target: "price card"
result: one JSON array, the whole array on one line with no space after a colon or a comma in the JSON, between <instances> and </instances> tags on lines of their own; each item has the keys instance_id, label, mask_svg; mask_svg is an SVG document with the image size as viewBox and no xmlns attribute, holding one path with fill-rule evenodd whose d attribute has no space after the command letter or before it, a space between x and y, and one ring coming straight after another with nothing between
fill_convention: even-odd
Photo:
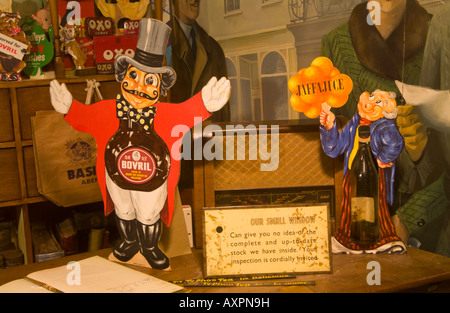
<instances>
[{"instance_id":1,"label":"price card","mask_svg":"<svg viewBox=\"0 0 450 313\"><path fill-rule=\"evenodd\" d=\"M28 46L25 44L5 35L1 34L0 35L0 52L13 57L17 59L22 60L27 50Z\"/></svg>"}]
</instances>

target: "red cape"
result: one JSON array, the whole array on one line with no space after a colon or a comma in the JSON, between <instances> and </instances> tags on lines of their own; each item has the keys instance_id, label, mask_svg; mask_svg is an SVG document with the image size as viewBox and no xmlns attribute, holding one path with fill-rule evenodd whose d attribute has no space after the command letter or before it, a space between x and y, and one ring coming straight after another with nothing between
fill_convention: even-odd
<instances>
[{"instance_id":1,"label":"red cape","mask_svg":"<svg viewBox=\"0 0 450 313\"><path fill-rule=\"evenodd\" d=\"M156 103L157 111L154 121L154 127L156 132L165 142L171 154L171 164L168 176L168 195L165 206L161 212L161 220L169 227L173 216L174 206L175 192L179 177L180 165L180 155L179 146L174 153L172 148L175 143L181 144L181 138L187 131L195 125L194 118L201 118L202 121L208 118L211 114L205 109L200 92L185 102L179 104L165 103ZM70 109L65 119L74 129L91 134L95 138L97 145L97 177L104 203L105 215L109 215L114 209L114 205L109 197L106 186L105 175L105 162L104 153L108 142L112 135L118 130L119 124L119 120L116 116L116 100L104 100L91 105L84 105L74 100ZM183 125L188 127L183 127L172 136L172 129L178 125Z\"/></svg>"}]
</instances>

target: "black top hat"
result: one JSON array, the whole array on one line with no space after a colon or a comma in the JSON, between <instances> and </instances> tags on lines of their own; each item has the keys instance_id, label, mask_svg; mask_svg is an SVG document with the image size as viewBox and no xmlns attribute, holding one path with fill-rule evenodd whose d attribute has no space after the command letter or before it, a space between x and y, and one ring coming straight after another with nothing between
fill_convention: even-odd
<instances>
[{"instance_id":1,"label":"black top hat","mask_svg":"<svg viewBox=\"0 0 450 313\"><path fill-rule=\"evenodd\" d=\"M139 33L137 45L134 57L132 58L125 55L121 55L115 60L116 76L117 80L121 81L124 74L118 73L118 69L124 67L123 65L130 64L142 71L149 73L155 73L162 74L162 80L167 90L175 84L176 78L176 73L173 68L167 66L163 66L164 57L171 30L169 26L158 20L147 18L145 18L140 20L139 29Z\"/></svg>"}]
</instances>

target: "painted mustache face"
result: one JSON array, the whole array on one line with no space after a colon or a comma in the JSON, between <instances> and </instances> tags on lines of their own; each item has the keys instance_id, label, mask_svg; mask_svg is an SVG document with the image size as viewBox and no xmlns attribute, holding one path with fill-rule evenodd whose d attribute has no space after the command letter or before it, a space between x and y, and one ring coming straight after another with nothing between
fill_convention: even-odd
<instances>
[{"instance_id":1,"label":"painted mustache face","mask_svg":"<svg viewBox=\"0 0 450 313\"><path fill-rule=\"evenodd\" d=\"M122 89L126 92L134 96L136 96L147 99L153 101L159 98L159 94L157 90L153 90L153 97L150 95L143 92L139 92L138 90L134 89L127 89L128 85L129 86L128 82L124 82L122 86Z\"/></svg>"},{"instance_id":2,"label":"painted mustache face","mask_svg":"<svg viewBox=\"0 0 450 313\"><path fill-rule=\"evenodd\" d=\"M160 90L161 78L159 74L147 73L140 70L132 66L129 66L127 73L121 84L122 95L131 105L137 109L141 109L150 106L154 105L158 101L160 94Z\"/></svg>"}]
</instances>

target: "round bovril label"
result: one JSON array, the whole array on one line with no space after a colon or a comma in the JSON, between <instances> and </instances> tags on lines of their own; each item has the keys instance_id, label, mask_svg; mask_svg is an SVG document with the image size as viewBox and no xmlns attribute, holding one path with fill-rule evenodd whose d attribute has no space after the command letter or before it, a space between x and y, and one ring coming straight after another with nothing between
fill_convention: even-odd
<instances>
[{"instance_id":1,"label":"round bovril label","mask_svg":"<svg viewBox=\"0 0 450 313\"><path fill-rule=\"evenodd\" d=\"M119 156L117 161L117 165L119 173L125 180L131 183L136 184L144 184L148 182L155 176L156 172L156 163L152 155L147 151L141 148L134 147L124 150Z\"/></svg>"}]
</instances>

